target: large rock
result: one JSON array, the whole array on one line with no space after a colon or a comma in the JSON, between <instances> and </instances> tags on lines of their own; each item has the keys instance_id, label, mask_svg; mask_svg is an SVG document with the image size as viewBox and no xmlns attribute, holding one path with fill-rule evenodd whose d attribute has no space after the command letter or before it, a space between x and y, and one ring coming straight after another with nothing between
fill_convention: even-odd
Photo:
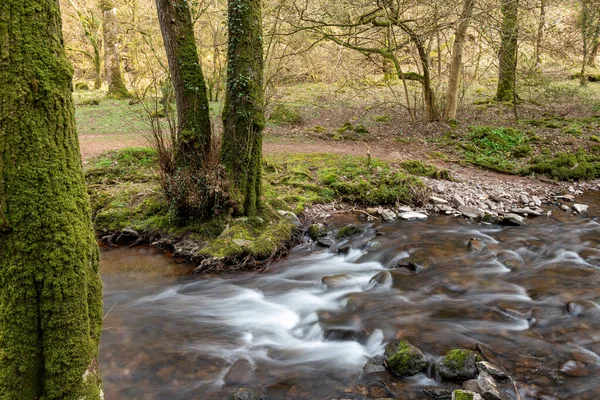
<instances>
[{"instance_id":1,"label":"large rock","mask_svg":"<svg viewBox=\"0 0 600 400\"><path fill-rule=\"evenodd\" d=\"M506 213L502 221L503 226L504 225L513 226L517 226L524 225L525 223L525 218L519 215L512 213Z\"/></svg>"},{"instance_id":2,"label":"large rock","mask_svg":"<svg viewBox=\"0 0 600 400\"><path fill-rule=\"evenodd\" d=\"M467 206L458 206L458 211L462 213L464 216L469 218L476 219L480 218L483 214L478 208Z\"/></svg>"},{"instance_id":3,"label":"large rock","mask_svg":"<svg viewBox=\"0 0 600 400\"><path fill-rule=\"evenodd\" d=\"M486 400L510 400L508 396L503 392L499 385L493 377L485 371L481 371L477 378L477 382L480 388L482 397Z\"/></svg>"},{"instance_id":4,"label":"large rock","mask_svg":"<svg viewBox=\"0 0 600 400\"><path fill-rule=\"evenodd\" d=\"M589 207L588 205L578 204L574 204L573 207L574 210L579 214L583 216L586 216L588 213Z\"/></svg>"},{"instance_id":5,"label":"large rock","mask_svg":"<svg viewBox=\"0 0 600 400\"><path fill-rule=\"evenodd\" d=\"M393 211L385 209L386 210L382 210L381 215L383 220L387 222L394 222L396 219L396 215Z\"/></svg>"},{"instance_id":6,"label":"large rock","mask_svg":"<svg viewBox=\"0 0 600 400\"><path fill-rule=\"evenodd\" d=\"M476 365L477 359L477 354L470 350L462 349L449 350L437 365L438 371L443 378L456 381L464 381L477 377L477 369Z\"/></svg>"},{"instance_id":7,"label":"large rock","mask_svg":"<svg viewBox=\"0 0 600 400\"><path fill-rule=\"evenodd\" d=\"M363 368L363 373L366 374L373 374L387 371L387 370L384 365L384 363L386 359L385 357L381 355L377 355L369 360L365 365Z\"/></svg>"},{"instance_id":8,"label":"large rock","mask_svg":"<svg viewBox=\"0 0 600 400\"><path fill-rule=\"evenodd\" d=\"M482 361L477 363L477 369L480 371L485 371L496 379L501 380L505 380L509 378L507 372L502 368L494 365L486 361Z\"/></svg>"},{"instance_id":9,"label":"large rock","mask_svg":"<svg viewBox=\"0 0 600 400\"><path fill-rule=\"evenodd\" d=\"M302 224L298 217L292 212L283 210L279 210L278 213L279 215L293 223L295 226L300 227Z\"/></svg>"},{"instance_id":10,"label":"large rock","mask_svg":"<svg viewBox=\"0 0 600 400\"><path fill-rule=\"evenodd\" d=\"M427 220L428 216L425 214L412 211L408 212L405 212L398 214L398 218L405 220Z\"/></svg>"},{"instance_id":11,"label":"large rock","mask_svg":"<svg viewBox=\"0 0 600 400\"><path fill-rule=\"evenodd\" d=\"M399 376L409 376L414 375L424 370L427 366L427 362L425 356L422 351L405 340L400 340L389 343L386 347L385 354L388 358L387 364L390 371Z\"/></svg>"},{"instance_id":12,"label":"large rock","mask_svg":"<svg viewBox=\"0 0 600 400\"><path fill-rule=\"evenodd\" d=\"M311 224L308 229L308 233L311 239L315 241L316 241L321 237L327 236L328 232L327 229L324 224L320 223L314 223L316 224Z\"/></svg>"},{"instance_id":13,"label":"large rock","mask_svg":"<svg viewBox=\"0 0 600 400\"><path fill-rule=\"evenodd\" d=\"M321 246L322 247L331 247L335 244L335 240L330 236L329 235L327 236L318 238L317 241L317 245Z\"/></svg>"},{"instance_id":14,"label":"large rock","mask_svg":"<svg viewBox=\"0 0 600 400\"><path fill-rule=\"evenodd\" d=\"M362 233L363 229L355 225L351 224L350 224L345 227L339 230L336 236L336 238L340 239L343 238L348 238Z\"/></svg>"}]
</instances>

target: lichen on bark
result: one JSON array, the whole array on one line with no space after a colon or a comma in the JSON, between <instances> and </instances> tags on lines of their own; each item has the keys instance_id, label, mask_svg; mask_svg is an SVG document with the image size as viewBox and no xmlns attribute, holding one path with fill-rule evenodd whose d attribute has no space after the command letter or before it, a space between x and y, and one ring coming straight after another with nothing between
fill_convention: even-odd
<instances>
[{"instance_id":1,"label":"lichen on bark","mask_svg":"<svg viewBox=\"0 0 600 400\"><path fill-rule=\"evenodd\" d=\"M264 108L262 17L261 0L228 0L228 25L229 29L227 83L226 98L223 113L224 127L221 160L226 169L232 184L232 193L236 206L235 214L254 215L261 209L262 181L262 142L265 123Z\"/></svg>"},{"instance_id":2,"label":"lichen on bark","mask_svg":"<svg viewBox=\"0 0 600 400\"><path fill-rule=\"evenodd\" d=\"M3 227L0 231L0 399L99 399L101 395L101 379L97 364L97 355L102 325L102 291L98 268L99 255L91 224L89 201L85 186L74 119L74 110L71 92L72 68L65 57L58 0L5 0L0 5L0 148L0 197Z\"/></svg>"}]
</instances>

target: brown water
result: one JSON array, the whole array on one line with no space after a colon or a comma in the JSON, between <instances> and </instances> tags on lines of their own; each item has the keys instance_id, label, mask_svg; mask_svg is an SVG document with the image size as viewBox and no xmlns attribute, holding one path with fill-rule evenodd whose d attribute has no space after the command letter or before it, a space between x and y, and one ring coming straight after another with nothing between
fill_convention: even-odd
<instances>
[{"instance_id":1,"label":"brown water","mask_svg":"<svg viewBox=\"0 0 600 400\"><path fill-rule=\"evenodd\" d=\"M384 345L395 337L408 338L434 360L451 348L479 348L496 363L504 366L516 381L522 399L600 399L600 223L600 195L594 193L581 201L591 205L590 220L555 210L552 218L541 217L522 227L504 227L475 224L465 220L442 217L423 222L400 222L393 224L371 224L365 234L350 241L353 248L347 256L328 250L301 247L263 274L250 273L223 277L189 277L189 267L170 263L169 259L148 249L119 249L102 252L101 272L105 285L105 320L100 359L107 399L229 399L235 387L263 388L269 399L364 399L382 397L402 399L424 399L423 386L456 387L436 380L433 371L403 380L386 374L361 377L362 367L370 357L382 353ZM570 359L584 363L586 376L572 377L558 371ZM392 281L374 288L369 279L383 270L391 270ZM331 289L320 282L323 276L347 274L341 285ZM399 263L410 259L424 267L418 274L394 267ZM478 252L467 247L470 238L479 238L486 246Z\"/></svg>"}]
</instances>

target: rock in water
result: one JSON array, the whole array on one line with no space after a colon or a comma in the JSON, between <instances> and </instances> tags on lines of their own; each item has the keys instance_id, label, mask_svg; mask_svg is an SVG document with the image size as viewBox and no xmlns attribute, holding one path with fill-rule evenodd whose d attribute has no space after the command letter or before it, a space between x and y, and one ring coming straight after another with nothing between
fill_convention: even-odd
<instances>
[{"instance_id":1,"label":"rock in water","mask_svg":"<svg viewBox=\"0 0 600 400\"><path fill-rule=\"evenodd\" d=\"M363 229L355 225L351 224L339 230L336 236L336 238L340 239L343 238L348 238L355 235L361 234L363 231Z\"/></svg>"},{"instance_id":2,"label":"rock in water","mask_svg":"<svg viewBox=\"0 0 600 400\"><path fill-rule=\"evenodd\" d=\"M391 273L388 271L382 271L377 274L371 278L369 283L371 287L384 286L392 285L391 284L393 279Z\"/></svg>"},{"instance_id":3,"label":"rock in water","mask_svg":"<svg viewBox=\"0 0 600 400\"><path fill-rule=\"evenodd\" d=\"M476 368L477 355L472 351L464 349L456 349L448 351L438 364L438 370L441 376L448 380L463 381L477 377L477 366Z\"/></svg>"},{"instance_id":4,"label":"rock in water","mask_svg":"<svg viewBox=\"0 0 600 400\"><path fill-rule=\"evenodd\" d=\"M381 355L377 355L369 360L365 365L363 368L363 373L366 374L371 374L388 371L387 370L384 365L385 359L385 357Z\"/></svg>"},{"instance_id":5,"label":"rock in water","mask_svg":"<svg viewBox=\"0 0 600 400\"><path fill-rule=\"evenodd\" d=\"M482 212L478 209L474 207L464 206L458 206L458 211L462 213L465 217L476 219L481 217L482 216Z\"/></svg>"},{"instance_id":6,"label":"rock in water","mask_svg":"<svg viewBox=\"0 0 600 400\"><path fill-rule=\"evenodd\" d=\"M585 363L579 361L569 360L560 367L560 372L568 376L577 377L584 377L589 375L590 371L587 367Z\"/></svg>"},{"instance_id":7,"label":"rock in water","mask_svg":"<svg viewBox=\"0 0 600 400\"><path fill-rule=\"evenodd\" d=\"M477 367L479 371L484 371L486 372L495 378L499 380L504 380L510 378L506 372L503 368L496 366L486 361L482 361L477 363Z\"/></svg>"},{"instance_id":8,"label":"rock in water","mask_svg":"<svg viewBox=\"0 0 600 400\"><path fill-rule=\"evenodd\" d=\"M381 215L384 221L389 222L394 222L396 219L396 214L392 211L386 209L382 211Z\"/></svg>"},{"instance_id":9,"label":"rock in water","mask_svg":"<svg viewBox=\"0 0 600 400\"><path fill-rule=\"evenodd\" d=\"M389 369L395 374L399 376L409 376L414 375L424 370L427 366L427 362L425 356L422 351L405 340L400 340L389 343L386 347L385 354L388 358L387 364Z\"/></svg>"},{"instance_id":10,"label":"rock in water","mask_svg":"<svg viewBox=\"0 0 600 400\"><path fill-rule=\"evenodd\" d=\"M480 388L483 398L487 400L509 400L509 398L500 388L498 384L492 376L485 371L481 371L477 378L477 382Z\"/></svg>"},{"instance_id":11,"label":"rock in water","mask_svg":"<svg viewBox=\"0 0 600 400\"><path fill-rule=\"evenodd\" d=\"M225 385L239 385L237 384L248 382L251 377L253 372L253 368L251 364L248 360L242 359L237 361L233 364L224 378Z\"/></svg>"},{"instance_id":12,"label":"rock in water","mask_svg":"<svg viewBox=\"0 0 600 400\"><path fill-rule=\"evenodd\" d=\"M586 216L588 213L589 207L588 205L578 204L574 204L573 207L574 210L579 214L583 216Z\"/></svg>"},{"instance_id":13,"label":"rock in water","mask_svg":"<svg viewBox=\"0 0 600 400\"><path fill-rule=\"evenodd\" d=\"M327 236L328 232L327 229L324 224L320 223L316 223L309 226L308 231L309 236L312 240L316 241L321 237Z\"/></svg>"},{"instance_id":14,"label":"rock in water","mask_svg":"<svg viewBox=\"0 0 600 400\"><path fill-rule=\"evenodd\" d=\"M412 212L404 212L399 214L398 217L405 220L427 220L428 216L422 213L414 212L410 211Z\"/></svg>"},{"instance_id":15,"label":"rock in water","mask_svg":"<svg viewBox=\"0 0 600 400\"><path fill-rule=\"evenodd\" d=\"M487 246L480 240L475 238L471 238L468 242L467 247L470 251L475 252L479 252L483 250Z\"/></svg>"},{"instance_id":16,"label":"rock in water","mask_svg":"<svg viewBox=\"0 0 600 400\"><path fill-rule=\"evenodd\" d=\"M259 400L261 399L260 395L258 391L254 389L243 388L239 388L234 390L233 390L232 394L233 396L233 400Z\"/></svg>"},{"instance_id":17,"label":"rock in water","mask_svg":"<svg viewBox=\"0 0 600 400\"><path fill-rule=\"evenodd\" d=\"M524 217L518 215L513 213L507 213L504 217L502 221L502 225L517 226L524 225L525 221Z\"/></svg>"},{"instance_id":18,"label":"rock in water","mask_svg":"<svg viewBox=\"0 0 600 400\"><path fill-rule=\"evenodd\" d=\"M480 394L473 392L459 389L452 392L452 396L451 399L454 400L481 400L483 399Z\"/></svg>"}]
</instances>

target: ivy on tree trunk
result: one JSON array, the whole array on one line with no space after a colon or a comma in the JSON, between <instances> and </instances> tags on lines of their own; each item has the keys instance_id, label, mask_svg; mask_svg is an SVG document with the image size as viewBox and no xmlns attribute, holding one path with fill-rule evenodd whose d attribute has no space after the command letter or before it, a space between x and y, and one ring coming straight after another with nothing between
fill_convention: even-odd
<instances>
[{"instance_id":1,"label":"ivy on tree trunk","mask_svg":"<svg viewBox=\"0 0 600 400\"><path fill-rule=\"evenodd\" d=\"M194 163L196 167L201 168L205 157L211 149L211 125L209 113L209 104L205 82L198 56L189 6L187 0L156 0L158 15L168 60L171 79L173 85L177 106L178 121L177 136L174 141L175 161L176 167L185 168Z\"/></svg>"},{"instance_id":2,"label":"ivy on tree trunk","mask_svg":"<svg viewBox=\"0 0 600 400\"><path fill-rule=\"evenodd\" d=\"M513 101L515 96L518 42L518 8L519 4L518 0L501 0L502 21L501 26L501 46L499 52L499 72L498 85L495 99L498 101Z\"/></svg>"},{"instance_id":3,"label":"ivy on tree trunk","mask_svg":"<svg viewBox=\"0 0 600 400\"><path fill-rule=\"evenodd\" d=\"M226 96L223 117L224 128L221 155L221 161L225 167L232 184L232 192L236 207L235 213L243 215L254 215L261 207L262 177L262 141L265 122L264 109L262 17L261 0L228 0L228 24L229 30L227 79Z\"/></svg>"},{"instance_id":4,"label":"ivy on tree trunk","mask_svg":"<svg viewBox=\"0 0 600 400\"><path fill-rule=\"evenodd\" d=\"M71 91L72 67L67 61L64 49L58 0L5 0L0 5L0 158L0 302L0 398L25 400L44 399L102 399L101 380L97 362L98 347L102 326L102 286L98 271L99 254L92 227L90 206L83 175Z\"/></svg>"}]
</instances>

